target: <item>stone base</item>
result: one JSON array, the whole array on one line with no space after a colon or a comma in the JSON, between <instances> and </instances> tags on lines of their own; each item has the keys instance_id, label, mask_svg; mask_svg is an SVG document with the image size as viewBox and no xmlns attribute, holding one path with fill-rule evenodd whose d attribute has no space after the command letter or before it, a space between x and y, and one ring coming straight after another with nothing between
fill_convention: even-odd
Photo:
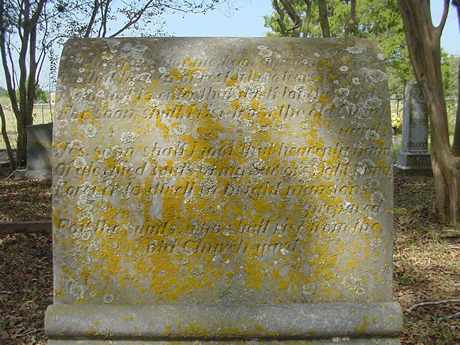
<instances>
[{"instance_id":1,"label":"stone base","mask_svg":"<svg viewBox=\"0 0 460 345\"><path fill-rule=\"evenodd\" d=\"M26 179L37 180L42 182L51 181L52 178L50 170L33 170L21 169L17 169L9 176L12 178L16 180L21 180Z\"/></svg>"},{"instance_id":2,"label":"stone base","mask_svg":"<svg viewBox=\"0 0 460 345\"><path fill-rule=\"evenodd\" d=\"M208 341L196 340L187 340L151 341L147 341L103 340L52 340L48 341L48 345L341 345L400 345L400 341L399 338L368 338L354 339L343 337L338 337L334 338L319 340L280 340L258 339L244 340L246 341L236 340L224 340L216 341L212 340Z\"/></svg>"},{"instance_id":3,"label":"stone base","mask_svg":"<svg viewBox=\"0 0 460 345\"><path fill-rule=\"evenodd\" d=\"M340 343L354 345L374 344L379 345L399 345L399 334L402 327L402 316L400 306L396 303L354 304L350 303L335 303L333 304L302 304L239 306L215 305L161 305L139 306L74 305L56 304L49 307L46 314L45 327L49 340L48 345L172 345L228 345L232 344L329 345Z\"/></svg>"},{"instance_id":4,"label":"stone base","mask_svg":"<svg viewBox=\"0 0 460 345\"><path fill-rule=\"evenodd\" d=\"M25 175L26 178L31 179L42 181L48 181L52 179L51 170L26 170Z\"/></svg>"},{"instance_id":5,"label":"stone base","mask_svg":"<svg viewBox=\"0 0 460 345\"><path fill-rule=\"evenodd\" d=\"M398 154L397 163L395 164L395 168L402 171L407 172L413 171L414 172L431 172L431 157L429 153L419 153L401 152Z\"/></svg>"}]
</instances>

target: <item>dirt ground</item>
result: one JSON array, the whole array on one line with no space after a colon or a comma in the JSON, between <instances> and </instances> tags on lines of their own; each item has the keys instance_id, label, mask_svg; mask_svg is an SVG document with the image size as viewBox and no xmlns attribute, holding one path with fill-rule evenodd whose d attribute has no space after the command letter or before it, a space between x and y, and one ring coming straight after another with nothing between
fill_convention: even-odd
<instances>
[{"instance_id":1,"label":"dirt ground","mask_svg":"<svg viewBox=\"0 0 460 345\"><path fill-rule=\"evenodd\" d=\"M442 227L432 213L433 187L431 177L395 177L395 197L394 294L404 309L404 328L401 340L403 345L460 345L460 251L460 237L448 237L448 231ZM46 344L43 329L44 312L47 306L52 303L52 267L51 236L44 234L0 235L0 345ZM48 184L20 181L0 180L0 222L12 221L41 220L49 217L51 196ZM415 306L416 304L429 301L441 301L441 303ZM457 298L457 302L447 302Z\"/></svg>"}]
</instances>

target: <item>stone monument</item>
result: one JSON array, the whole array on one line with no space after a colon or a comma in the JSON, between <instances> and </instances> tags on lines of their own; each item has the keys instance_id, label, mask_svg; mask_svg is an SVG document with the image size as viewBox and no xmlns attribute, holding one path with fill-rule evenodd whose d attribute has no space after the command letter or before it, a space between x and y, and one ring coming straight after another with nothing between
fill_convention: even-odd
<instances>
[{"instance_id":1,"label":"stone monument","mask_svg":"<svg viewBox=\"0 0 460 345\"><path fill-rule=\"evenodd\" d=\"M359 40L312 40L287 38L127 38L123 39L72 39L66 43L60 63L56 117L54 124L53 197L54 304L47 309L46 328L50 345L268 344L327 345L341 342L352 345L398 345L402 319L399 305L392 300L392 187L391 129L387 85L381 56L370 42Z\"/></svg>"},{"instance_id":2,"label":"stone monument","mask_svg":"<svg viewBox=\"0 0 460 345\"><path fill-rule=\"evenodd\" d=\"M426 104L423 95L421 87L416 81L411 81L406 85L405 92L403 114L402 145L398 157L396 168L405 172L414 172L416 173L431 172L431 159L428 150L428 115Z\"/></svg>"}]
</instances>

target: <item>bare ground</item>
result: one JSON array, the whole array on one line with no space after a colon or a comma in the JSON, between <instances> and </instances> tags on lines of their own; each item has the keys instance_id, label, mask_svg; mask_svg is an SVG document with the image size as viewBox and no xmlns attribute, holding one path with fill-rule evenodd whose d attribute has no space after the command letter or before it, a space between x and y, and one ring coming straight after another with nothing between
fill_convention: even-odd
<instances>
[{"instance_id":1,"label":"bare ground","mask_svg":"<svg viewBox=\"0 0 460 345\"><path fill-rule=\"evenodd\" d=\"M403 333L401 339L403 345L460 345L460 303L456 302L422 305L409 311L410 307L422 302L460 299L460 237L445 237L446 232L432 214L431 205L433 197L432 179L428 177L396 177L395 182L395 199L394 294L403 307L405 320ZM51 236L44 234L0 235L0 344L5 345L45 344L46 339L43 332L43 323L45 307L52 303L52 269ZM0 222L11 221L40 220L49 218L51 197L48 184L20 181L0 180Z\"/></svg>"}]
</instances>

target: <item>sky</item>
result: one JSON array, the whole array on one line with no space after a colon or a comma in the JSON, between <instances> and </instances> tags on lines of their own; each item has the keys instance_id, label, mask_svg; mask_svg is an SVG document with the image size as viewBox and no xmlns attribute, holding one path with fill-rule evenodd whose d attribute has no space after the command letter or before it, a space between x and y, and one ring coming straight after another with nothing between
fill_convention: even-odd
<instances>
[{"instance_id":1,"label":"sky","mask_svg":"<svg viewBox=\"0 0 460 345\"><path fill-rule=\"evenodd\" d=\"M269 30L264 27L264 16L272 13L271 1L267 0L232 0L227 3L225 3L216 10L205 15L191 14L182 16L174 15L170 15L166 17L166 30L171 34L175 36L212 36L263 37ZM451 8L445 28L442 37L442 47L449 53L455 55L460 56L460 35L455 11ZM443 8L443 1L439 0L431 1L433 20L436 24L441 16ZM240 10L233 10L238 7Z\"/></svg>"},{"instance_id":2,"label":"sky","mask_svg":"<svg viewBox=\"0 0 460 345\"><path fill-rule=\"evenodd\" d=\"M170 14L165 17L165 31L169 34L175 36L211 36L244 37L264 37L268 31L264 26L264 16L272 13L271 0L227 0L215 10L204 15L196 14ZM451 9L442 37L442 47L449 53L455 55L460 56L460 36L457 21L456 13ZM435 23L438 22L442 12L443 1L437 0L431 2L433 18ZM46 89L48 88L48 79L47 66L44 66L44 71L40 79L40 85ZM3 69L0 74L0 86L5 86Z\"/></svg>"}]
</instances>

